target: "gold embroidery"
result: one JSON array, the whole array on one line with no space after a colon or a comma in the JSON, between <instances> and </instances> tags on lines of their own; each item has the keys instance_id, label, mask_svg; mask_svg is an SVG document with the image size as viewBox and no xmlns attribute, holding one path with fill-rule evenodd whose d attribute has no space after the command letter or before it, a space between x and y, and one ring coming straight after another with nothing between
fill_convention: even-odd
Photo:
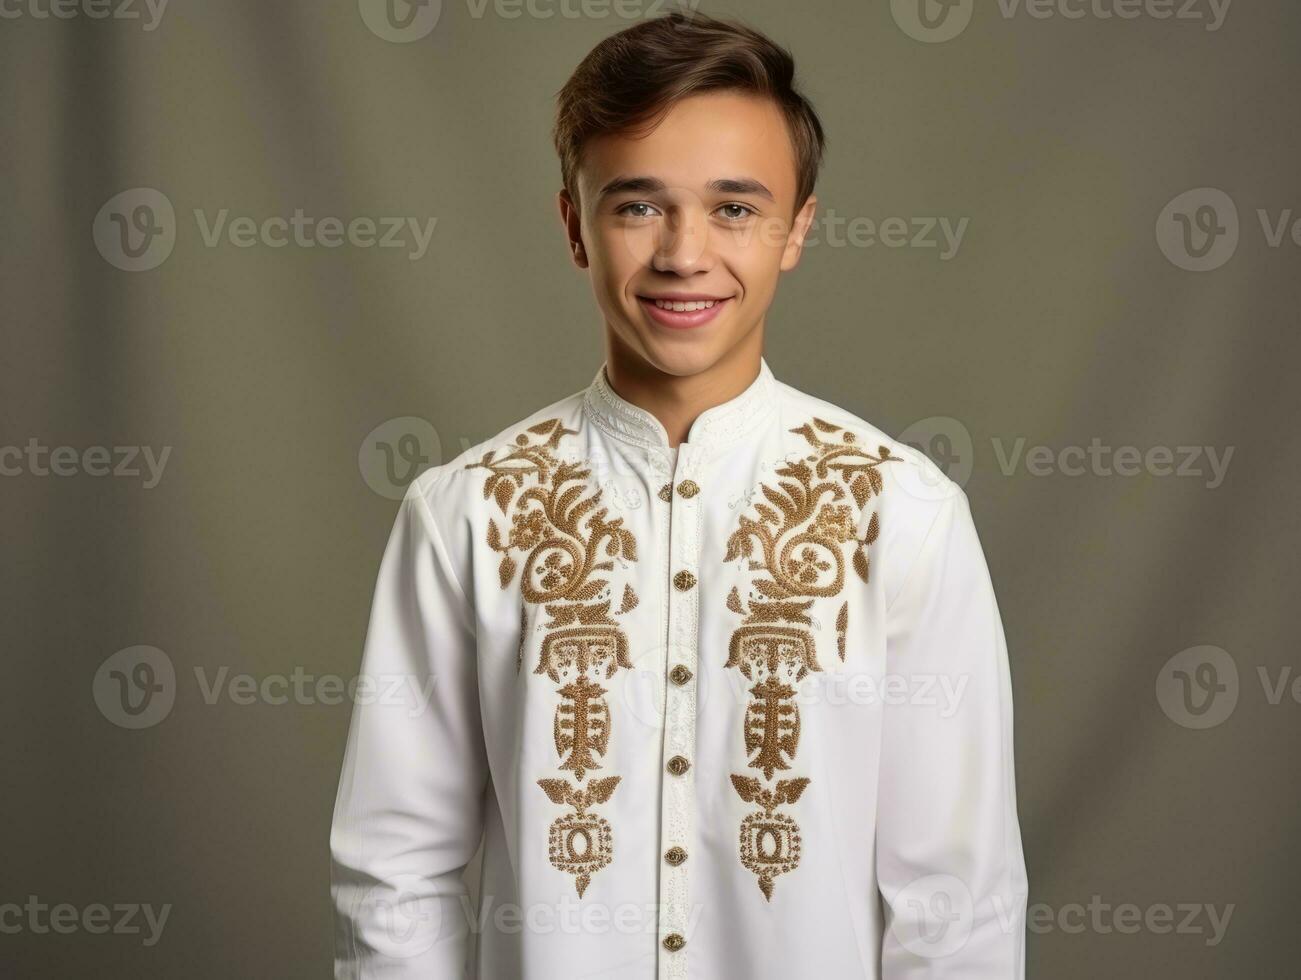
<instances>
[{"instance_id":1,"label":"gold embroidery","mask_svg":"<svg viewBox=\"0 0 1301 980\"><path fill-rule=\"evenodd\" d=\"M873 512L861 539L856 530L866 503L884 487L878 468L887 461L899 461L883 445L875 455L858 446L855 433L816 417L791 431L804 437L814 449L807 457L776 469L776 486L760 484L763 499L752 504L756 517L742 513L737 530L728 538L725 561L747 557L749 570L767 574L752 580L749 607L734 585L726 600L727 609L744 618L730 639L727 663L752 683L742 729L748 766L761 771L766 782L794 765L802 725L796 696L799 682L812 671L819 671L810 609L817 600L838 596L844 589L846 560L864 583L869 579L868 547L879 537L879 519ZM769 788L755 776L733 773L730 780L742 800L760 807L742 820L739 838L740 863L756 875L764 897L771 902L775 878L798 867L801 851L800 825L789 815L776 812L778 806L795 804L810 781L807 777L779 779ZM835 617L838 659L845 660L849 608L843 601Z\"/></svg>"},{"instance_id":2,"label":"gold embroidery","mask_svg":"<svg viewBox=\"0 0 1301 980\"><path fill-rule=\"evenodd\" d=\"M611 613L611 580L598 574L616 572L614 560L637 561L636 539L619 518L607 519L608 508L599 506L604 492L589 485L590 470L581 463L561 460L554 453L563 436L577 433L554 418L529 427L499 459L495 449L465 468L485 467L484 499L493 498L510 524L505 534L491 518L486 531L488 547L502 555L497 572L503 589L519 576L522 600L542 607L549 617L534 674L548 676L561 699L554 716L552 737L562 771L573 774L574 784L566 778L544 778L536 781L552 802L573 807L575 812L557 818L549 827L549 858L554 868L572 875L580 898L595 873L613 861L613 831L608 821L589 810L609 800L622 777L613 775L583 783L590 773L602 769L612 732L612 721L603 684L621 668L631 670L626 637L615 618L638 606L639 598L630 584L624 583L618 609ZM517 670L522 669L527 617L522 611ZM523 553L522 565L513 554Z\"/></svg>"},{"instance_id":3,"label":"gold embroidery","mask_svg":"<svg viewBox=\"0 0 1301 980\"><path fill-rule=\"evenodd\" d=\"M759 887L770 902L776 875L790 871L798 866L802 843L799 826L790 816L773 812L779 804L796 802L809 782L807 777L778 781L770 791L755 778L734 774L730 777L738 794L744 801L757 803L761 809L746 816L741 823L739 843L742 864L758 876Z\"/></svg>"},{"instance_id":4,"label":"gold embroidery","mask_svg":"<svg viewBox=\"0 0 1301 980\"><path fill-rule=\"evenodd\" d=\"M666 502L671 502L672 487L671 483L665 483L659 490L657 494L660 499Z\"/></svg>"},{"instance_id":5,"label":"gold embroidery","mask_svg":"<svg viewBox=\"0 0 1301 980\"><path fill-rule=\"evenodd\" d=\"M609 800L621 777L614 776L592 781L586 789L576 788L563 779L539 779L538 783L553 803L573 806L576 812L559 818L550 825L548 844L551 864L558 869L574 875L578 895L582 897L593 873L609 865L613 858L613 834L609 822L600 816L587 813L589 807Z\"/></svg>"}]
</instances>

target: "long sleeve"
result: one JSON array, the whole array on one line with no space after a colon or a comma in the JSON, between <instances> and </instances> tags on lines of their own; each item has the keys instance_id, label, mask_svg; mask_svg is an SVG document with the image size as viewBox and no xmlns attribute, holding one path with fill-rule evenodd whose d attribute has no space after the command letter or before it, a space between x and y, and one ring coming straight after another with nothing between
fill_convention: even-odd
<instances>
[{"instance_id":1,"label":"long sleeve","mask_svg":"<svg viewBox=\"0 0 1301 980\"><path fill-rule=\"evenodd\" d=\"M919 695L884 705L879 780L876 867L885 920L881 955L883 980L1021 980L1024 976L1024 934L1027 887L1014 788L1012 695L1005 638L989 574L964 493L954 485L946 499L928 504L934 516L887 614L887 673L908 680L908 691Z\"/></svg>"},{"instance_id":2,"label":"long sleeve","mask_svg":"<svg viewBox=\"0 0 1301 980\"><path fill-rule=\"evenodd\" d=\"M401 504L378 574L331 831L332 893L336 916L336 979L419 978L423 980L459 980L464 975L469 932L463 905L463 871L481 840L487 770L477 688L475 624L418 479Z\"/></svg>"}]
</instances>

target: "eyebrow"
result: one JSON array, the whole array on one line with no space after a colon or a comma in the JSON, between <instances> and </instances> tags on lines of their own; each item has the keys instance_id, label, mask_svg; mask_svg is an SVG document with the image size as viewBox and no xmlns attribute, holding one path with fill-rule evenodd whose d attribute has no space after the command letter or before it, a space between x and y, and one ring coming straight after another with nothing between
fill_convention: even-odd
<instances>
[{"instance_id":1,"label":"eyebrow","mask_svg":"<svg viewBox=\"0 0 1301 980\"><path fill-rule=\"evenodd\" d=\"M621 176L613 179L603 186L598 194L600 198L623 193L647 193L660 192L666 190L666 184L658 178L647 176ZM762 197L775 202L775 197L767 187L757 180L750 178L717 178L707 183L706 190L719 193L750 195Z\"/></svg>"}]
</instances>

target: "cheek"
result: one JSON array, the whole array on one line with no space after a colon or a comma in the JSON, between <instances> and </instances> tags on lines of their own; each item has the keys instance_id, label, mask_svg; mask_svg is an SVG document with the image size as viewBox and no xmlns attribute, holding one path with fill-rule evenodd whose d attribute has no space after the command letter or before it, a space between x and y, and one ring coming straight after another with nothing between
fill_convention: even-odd
<instances>
[{"instance_id":1,"label":"cheek","mask_svg":"<svg viewBox=\"0 0 1301 980\"><path fill-rule=\"evenodd\" d=\"M747 293L762 296L771 291L780 273L780 265L785 243L784 234L777 228L768 228L736 233L727 233L720 236L717 251L734 275L745 287Z\"/></svg>"},{"instance_id":2,"label":"cheek","mask_svg":"<svg viewBox=\"0 0 1301 980\"><path fill-rule=\"evenodd\" d=\"M598 268L603 278L609 281L625 281L631 278L652 261L656 246L653 227L632 225L628 226L608 226L596 228L594 242L596 246L592 260L593 267Z\"/></svg>"}]
</instances>

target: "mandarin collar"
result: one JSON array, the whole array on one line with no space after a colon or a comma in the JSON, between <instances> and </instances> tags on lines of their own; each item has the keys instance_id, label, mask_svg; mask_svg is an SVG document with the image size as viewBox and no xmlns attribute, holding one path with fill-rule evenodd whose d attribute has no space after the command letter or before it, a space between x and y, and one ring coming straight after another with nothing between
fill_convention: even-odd
<instances>
[{"instance_id":1,"label":"mandarin collar","mask_svg":"<svg viewBox=\"0 0 1301 980\"><path fill-rule=\"evenodd\" d=\"M733 443L748 433L776 410L776 380L765 358L761 357L759 373L749 386L733 398L703 410L691 424L684 445L709 452ZM615 437L645 448L671 452L667 432L658 418L649 411L626 400L611 387L606 370L608 362L603 361L584 394L584 408L594 422Z\"/></svg>"}]
</instances>

